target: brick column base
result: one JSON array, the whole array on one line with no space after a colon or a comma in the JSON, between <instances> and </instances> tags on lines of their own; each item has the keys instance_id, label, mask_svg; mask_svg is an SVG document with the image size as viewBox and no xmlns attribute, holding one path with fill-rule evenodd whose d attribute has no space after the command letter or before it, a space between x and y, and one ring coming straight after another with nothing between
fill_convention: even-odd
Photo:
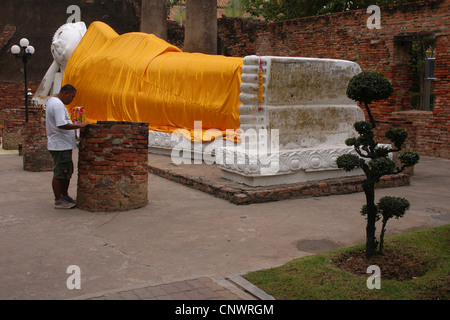
<instances>
[{"instance_id":1,"label":"brick column base","mask_svg":"<svg viewBox=\"0 0 450 320\"><path fill-rule=\"evenodd\" d=\"M23 143L23 132L25 124L26 115L25 111L25 107L17 107L19 108L3 109L3 133L2 137L3 147L4 150L18 150L20 145ZM28 117L30 122L38 121L41 117L41 109L30 106L28 109Z\"/></svg>"},{"instance_id":2,"label":"brick column base","mask_svg":"<svg viewBox=\"0 0 450 320\"><path fill-rule=\"evenodd\" d=\"M96 125L86 127L80 130L78 172L77 207L84 210L99 212L123 211L143 207L148 203L148 123L133 122L99 121Z\"/></svg>"}]
</instances>

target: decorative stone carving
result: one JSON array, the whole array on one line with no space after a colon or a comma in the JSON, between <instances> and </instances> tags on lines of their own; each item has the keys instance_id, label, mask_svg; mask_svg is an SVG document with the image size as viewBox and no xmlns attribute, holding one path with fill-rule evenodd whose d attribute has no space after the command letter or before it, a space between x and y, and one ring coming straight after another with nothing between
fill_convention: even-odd
<instances>
[{"instance_id":1,"label":"decorative stone carving","mask_svg":"<svg viewBox=\"0 0 450 320\"><path fill-rule=\"evenodd\" d=\"M302 182L348 176L345 172L337 168L336 161L337 157L344 154L353 153L353 149L341 147L342 148L318 149L308 149L292 151L282 151L276 154L260 156L225 148L223 150L225 153L224 159L229 159L224 163L219 165L223 171L222 176L225 178L238 181L247 184L255 186ZM358 171L358 175L363 173Z\"/></svg>"}]
</instances>

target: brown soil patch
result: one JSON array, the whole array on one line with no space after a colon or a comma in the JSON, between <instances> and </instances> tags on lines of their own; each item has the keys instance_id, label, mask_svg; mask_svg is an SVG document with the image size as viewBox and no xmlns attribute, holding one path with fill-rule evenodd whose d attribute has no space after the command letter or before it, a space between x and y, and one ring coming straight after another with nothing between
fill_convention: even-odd
<instances>
[{"instance_id":1,"label":"brown soil patch","mask_svg":"<svg viewBox=\"0 0 450 320\"><path fill-rule=\"evenodd\" d=\"M368 259L366 258L364 250L357 251L350 253L343 254L335 260L333 262L338 268L356 275L368 277L367 268L371 265L376 265L380 268L381 274L381 279L392 279L401 281L408 280L424 275L428 268L420 261L409 256L385 248L383 255L375 255Z\"/></svg>"}]
</instances>

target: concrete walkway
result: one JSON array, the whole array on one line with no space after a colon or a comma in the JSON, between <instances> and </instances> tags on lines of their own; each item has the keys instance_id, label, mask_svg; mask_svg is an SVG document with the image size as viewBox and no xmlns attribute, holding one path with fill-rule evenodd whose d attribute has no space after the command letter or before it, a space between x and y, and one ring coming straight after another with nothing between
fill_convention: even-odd
<instances>
[{"instance_id":1,"label":"concrete walkway","mask_svg":"<svg viewBox=\"0 0 450 320\"><path fill-rule=\"evenodd\" d=\"M146 207L131 211L110 213L93 213L77 209L65 210L54 209L51 185L52 172L23 172L22 156L0 152L0 299L180 299L184 300L231 299L268 299L272 298L239 276L248 272L280 265L293 259L323 251L365 242L365 220L359 212L365 198L362 193L287 200L239 206L205 193L154 175L149 176L149 203ZM450 160L422 156L409 186L376 190L377 198L387 195L406 197L412 205L403 219L389 221L386 232L390 235L450 223ZM81 289L69 289L67 283L72 274L66 271L72 264L80 268ZM76 197L76 174L70 188L70 195Z\"/></svg>"}]
</instances>

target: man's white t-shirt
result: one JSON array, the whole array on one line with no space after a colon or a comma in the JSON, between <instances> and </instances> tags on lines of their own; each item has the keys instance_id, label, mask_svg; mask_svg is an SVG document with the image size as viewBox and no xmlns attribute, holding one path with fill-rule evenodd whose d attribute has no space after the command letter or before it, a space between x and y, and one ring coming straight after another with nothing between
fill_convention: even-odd
<instances>
[{"instance_id":1,"label":"man's white t-shirt","mask_svg":"<svg viewBox=\"0 0 450 320\"><path fill-rule=\"evenodd\" d=\"M69 114L64 104L59 98L55 97L51 97L48 101L46 107L46 129L48 141L48 150L53 151L71 150L76 148L75 130L67 130L58 128L59 126L63 126L67 124L72 124Z\"/></svg>"}]
</instances>

